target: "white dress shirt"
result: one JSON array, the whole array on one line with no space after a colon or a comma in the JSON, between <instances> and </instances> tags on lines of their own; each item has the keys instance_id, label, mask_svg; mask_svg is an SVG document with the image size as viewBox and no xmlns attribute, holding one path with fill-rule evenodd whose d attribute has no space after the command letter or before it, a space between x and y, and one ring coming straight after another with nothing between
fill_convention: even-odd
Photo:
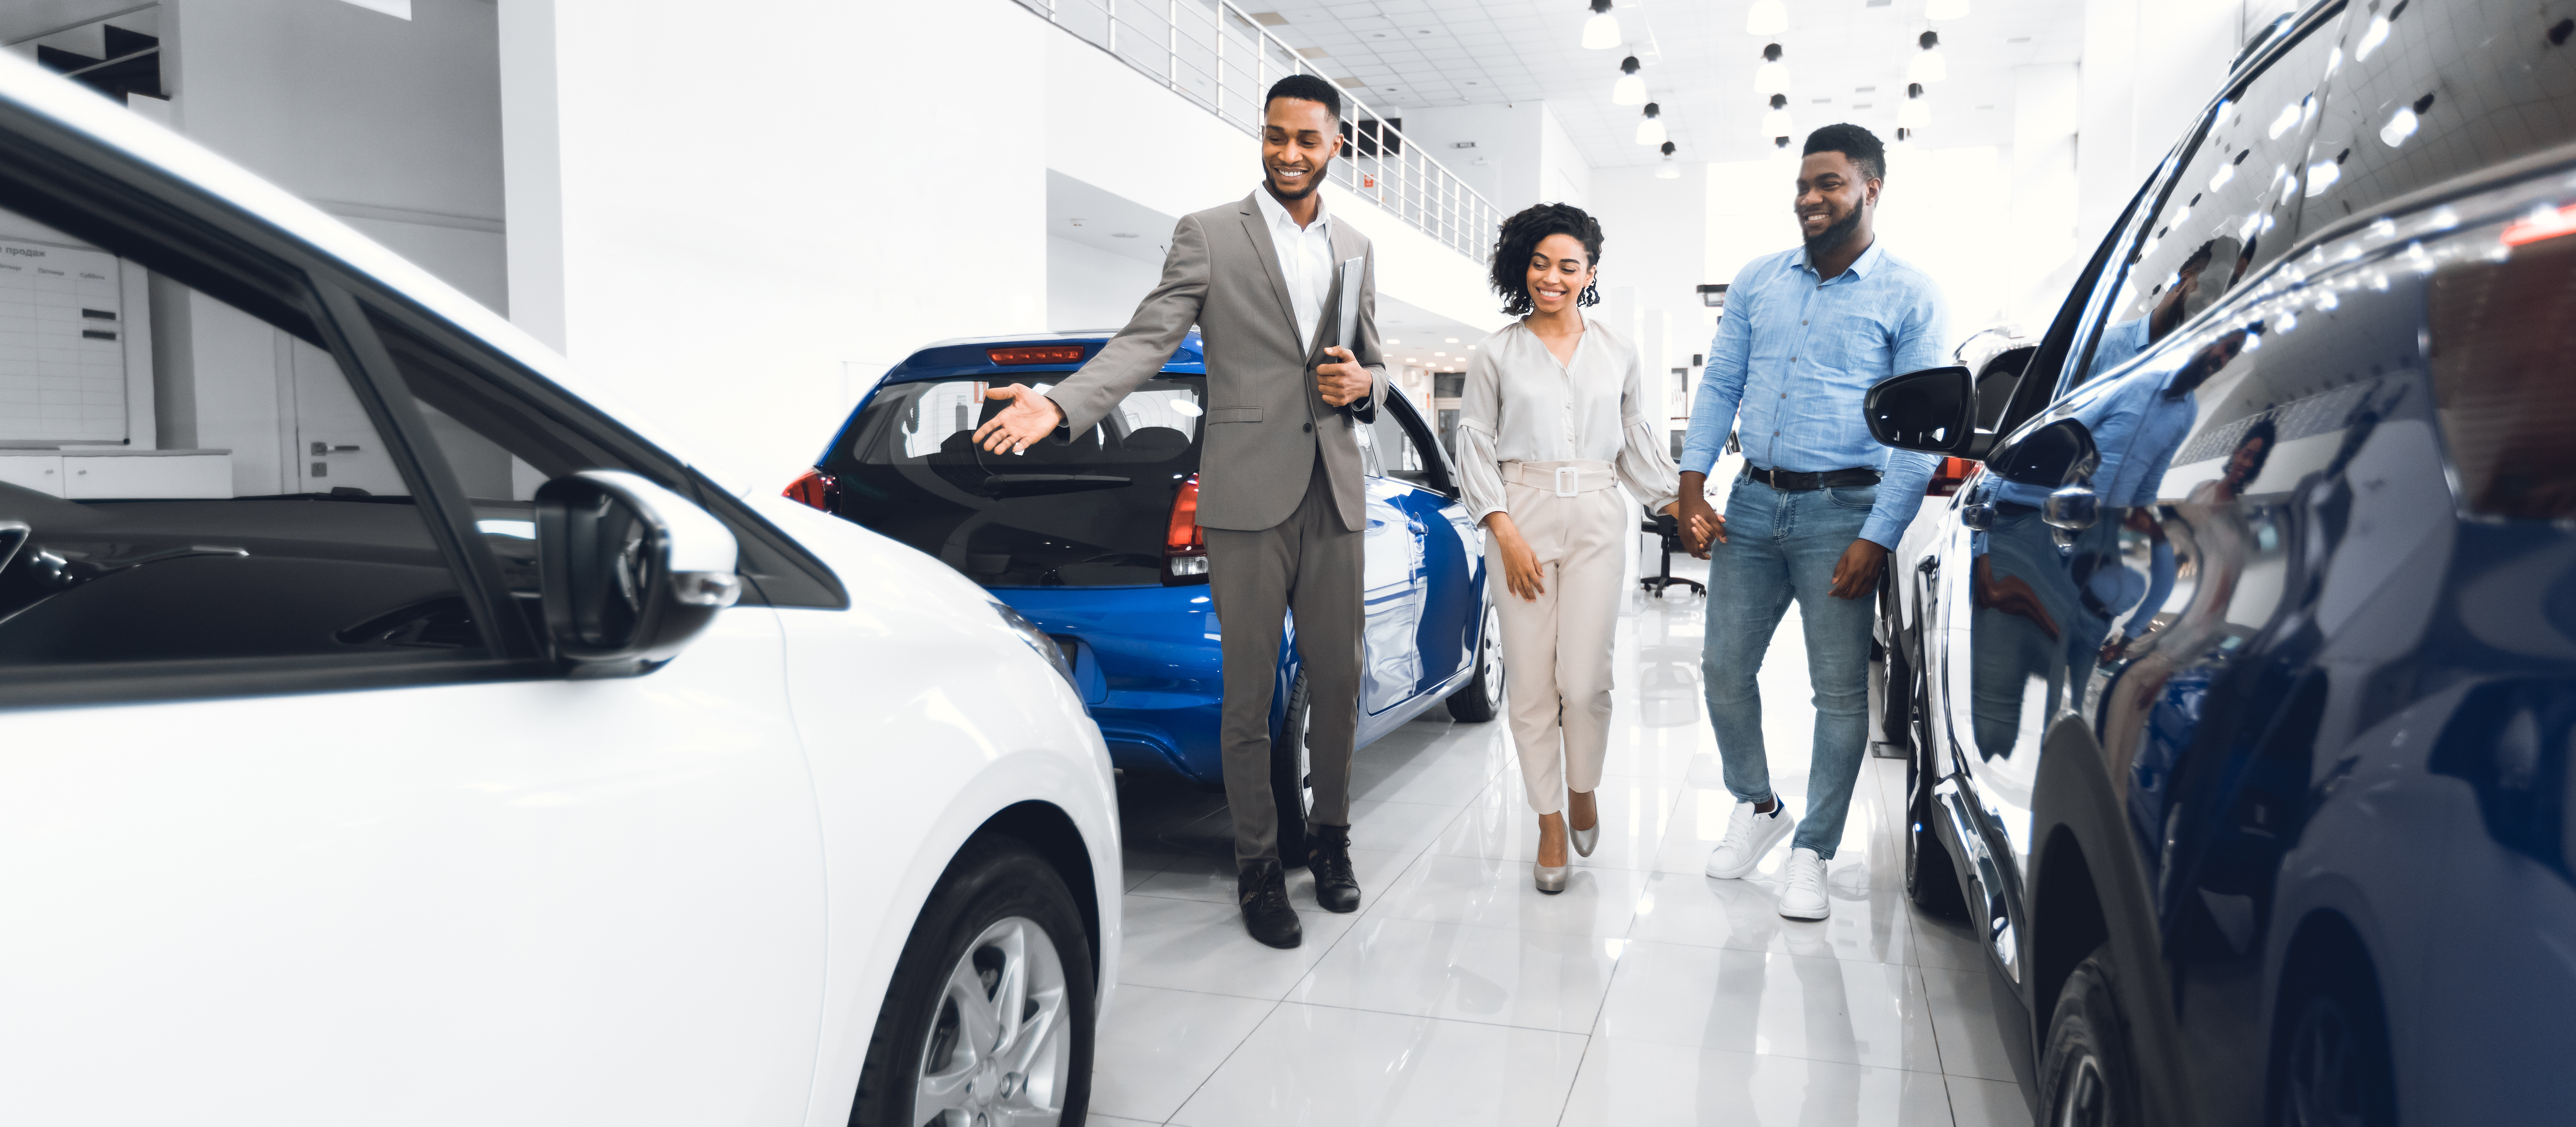
<instances>
[{"instance_id":1,"label":"white dress shirt","mask_svg":"<svg viewBox=\"0 0 2576 1127\"><path fill-rule=\"evenodd\" d=\"M1314 221L1301 230L1283 205L1273 197L1266 184L1253 195L1268 224L1291 299L1301 346L1312 347L1324 302L1329 298L1335 266L1329 233L1330 218L1319 192L1313 197L1318 207ZM1335 342L1349 348L1349 342Z\"/></svg>"},{"instance_id":2,"label":"white dress shirt","mask_svg":"<svg viewBox=\"0 0 2576 1127\"><path fill-rule=\"evenodd\" d=\"M1608 461L1635 500L1656 511L1678 499L1678 478L1664 430L1654 425L1652 407L1643 398L1641 361L1637 351L1598 322L1588 322L1569 363L1560 363L1543 341L1517 321L1485 339L1474 352L1466 374L1458 423L1459 459L1465 501L1473 522L1480 523L1494 510L1508 511L1500 466L1509 462Z\"/></svg>"}]
</instances>

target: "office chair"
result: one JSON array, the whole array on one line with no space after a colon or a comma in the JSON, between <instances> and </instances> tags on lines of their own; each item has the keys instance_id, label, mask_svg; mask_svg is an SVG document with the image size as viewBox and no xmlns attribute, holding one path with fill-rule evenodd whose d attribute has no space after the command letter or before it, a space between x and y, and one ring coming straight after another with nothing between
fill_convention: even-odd
<instances>
[{"instance_id":1,"label":"office chair","mask_svg":"<svg viewBox=\"0 0 2576 1127\"><path fill-rule=\"evenodd\" d=\"M1658 576L1641 578L1641 587L1661 597L1670 585L1685 585L1698 595L1705 596L1708 589L1699 582L1683 578L1674 578L1670 572L1670 557L1674 552L1686 550L1680 542L1677 517L1657 514L1641 523L1641 531L1659 533L1661 553Z\"/></svg>"}]
</instances>

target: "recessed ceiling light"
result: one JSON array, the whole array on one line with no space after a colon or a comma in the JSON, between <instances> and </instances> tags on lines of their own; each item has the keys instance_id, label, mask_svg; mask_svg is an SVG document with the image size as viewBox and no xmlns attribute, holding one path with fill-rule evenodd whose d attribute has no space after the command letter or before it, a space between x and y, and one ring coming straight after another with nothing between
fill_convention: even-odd
<instances>
[{"instance_id":1,"label":"recessed ceiling light","mask_svg":"<svg viewBox=\"0 0 2576 1127\"><path fill-rule=\"evenodd\" d=\"M1855 93L1873 93L1877 87L1873 86L1862 86L1853 88Z\"/></svg>"},{"instance_id":2,"label":"recessed ceiling light","mask_svg":"<svg viewBox=\"0 0 2576 1127\"><path fill-rule=\"evenodd\" d=\"M1289 21L1281 14L1275 12L1258 12L1249 14L1253 21L1264 26L1280 26L1285 24Z\"/></svg>"},{"instance_id":3,"label":"recessed ceiling light","mask_svg":"<svg viewBox=\"0 0 2576 1127\"><path fill-rule=\"evenodd\" d=\"M1973 107L1978 110L1992 110L1996 108L1993 104L1987 104Z\"/></svg>"},{"instance_id":4,"label":"recessed ceiling light","mask_svg":"<svg viewBox=\"0 0 2576 1127\"><path fill-rule=\"evenodd\" d=\"M1310 58L1326 57L1330 53L1324 48L1304 48L1298 50L1298 54L1303 57Z\"/></svg>"},{"instance_id":5,"label":"recessed ceiling light","mask_svg":"<svg viewBox=\"0 0 2576 1127\"><path fill-rule=\"evenodd\" d=\"M1850 105L1848 108L1854 110L1862 110L1872 108L1873 104L1866 102L1857 102Z\"/></svg>"},{"instance_id":6,"label":"recessed ceiling light","mask_svg":"<svg viewBox=\"0 0 2576 1127\"><path fill-rule=\"evenodd\" d=\"M1459 338L1445 338L1445 343L1454 344L1460 343Z\"/></svg>"},{"instance_id":7,"label":"recessed ceiling light","mask_svg":"<svg viewBox=\"0 0 2576 1127\"><path fill-rule=\"evenodd\" d=\"M1112 238L1129 239L1140 237L1138 233L1128 232L1112 232Z\"/></svg>"},{"instance_id":8,"label":"recessed ceiling light","mask_svg":"<svg viewBox=\"0 0 2576 1127\"><path fill-rule=\"evenodd\" d=\"M2028 36L2021 36L2006 39L2006 44L2024 44L2032 41L2032 37Z\"/></svg>"}]
</instances>

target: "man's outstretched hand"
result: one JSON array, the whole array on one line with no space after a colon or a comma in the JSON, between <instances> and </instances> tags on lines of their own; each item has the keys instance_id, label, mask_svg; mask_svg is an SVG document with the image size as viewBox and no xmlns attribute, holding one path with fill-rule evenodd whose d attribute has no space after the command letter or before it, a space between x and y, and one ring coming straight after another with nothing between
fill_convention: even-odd
<instances>
[{"instance_id":1,"label":"man's outstretched hand","mask_svg":"<svg viewBox=\"0 0 2576 1127\"><path fill-rule=\"evenodd\" d=\"M1370 394L1375 381L1367 368L1357 363L1355 357L1347 348L1332 346L1325 351L1337 360L1316 366L1316 379L1319 395L1329 404L1336 407L1346 406Z\"/></svg>"},{"instance_id":2,"label":"man's outstretched hand","mask_svg":"<svg viewBox=\"0 0 2576 1127\"><path fill-rule=\"evenodd\" d=\"M986 397L991 400L1010 400L1010 404L981 426L974 434L974 441L988 452L1017 454L1054 431L1063 420L1062 411L1052 400L1023 384L1015 384L987 389Z\"/></svg>"}]
</instances>

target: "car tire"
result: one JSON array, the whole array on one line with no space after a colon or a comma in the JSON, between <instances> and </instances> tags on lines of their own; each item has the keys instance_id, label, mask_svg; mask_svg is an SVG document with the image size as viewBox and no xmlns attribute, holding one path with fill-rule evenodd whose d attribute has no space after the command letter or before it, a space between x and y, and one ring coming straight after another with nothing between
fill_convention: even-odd
<instances>
[{"instance_id":1,"label":"car tire","mask_svg":"<svg viewBox=\"0 0 2576 1127\"><path fill-rule=\"evenodd\" d=\"M2142 1122L2139 1099L2140 1086L2128 1028L2118 1003L2110 946L2106 942L2077 966L2058 994L2039 1059L2040 1122L2071 1127L2138 1127Z\"/></svg>"},{"instance_id":2,"label":"car tire","mask_svg":"<svg viewBox=\"0 0 2576 1127\"><path fill-rule=\"evenodd\" d=\"M1308 850L1307 835L1312 806L1311 761L1307 738L1312 713L1306 677L1301 671L1292 683L1283 722L1273 742L1270 783L1278 818L1277 848L1284 867L1293 869L1306 863Z\"/></svg>"},{"instance_id":3,"label":"car tire","mask_svg":"<svg viewBox=\"0 0 2576 1127\"><path fill-rule=\"evenodd\" d=\"M1446 699L1446 707L1453 720L1464 723L1480 723L1492 721L1503 711L1506 686L1506 670L1501 648L1499 614L1498 608L1489 601L1485 608L1479 632L1475 675L1467 684Z\"/></svg>"},{"instance_id":4,"label":"car tire","mask_svg":"<svg viewBox=\"0 0 2576 1127\"><path fill-rule=\"evenodd\" d=\"M1969 913L1955 867L1935 828L1937 813L1933 804L1930 759L1934 730L1926 707L1928 678L1919 644L1903 647L1909 651L1908 726L1907 787L1904 888L1911 902L1927 913L1944 919L1966 919Z\"/></svg>"},{"instance_id":5,"label":"car tire","mask_svg":"<svg viewBox=\"0 0 2576 1127\"><path fill-rule=\"evenodd\" d=\"M965 1122L982 1121L975 1111L1057 1116L1056 1122L1072 1127L1085 1120L1094 1049L1096 992L1091 949L1076 900L1056 871L1029 847L1007 837L970 841L934 888L904 948L877 1019L850 1121L855 1127L911 1127L929 1120L944 1106L963 1110ZM1007 1006L1005 991L1018 996L1019 1023L1002 1053L979 1050L978 1042L993 1043L1000 1025L976 1005ZM988 1071L981 1064L988 1054L1000 1068Z\"/></svg>"},{"instance_id":6,"label":"car tire","mask_svg":"<svg viewBox=\"0 0 2576 1127\"><path fill-rule=\"evenodd\" d=\"M2390 1127L2397 1121L2384 1009L2371 970L2350 954L2338 952L2298 967L2284 987L2281 1004L2277 1009L2270 1123L2288 1126L2327 1123Z\"/></svg>"}]
</instances>

